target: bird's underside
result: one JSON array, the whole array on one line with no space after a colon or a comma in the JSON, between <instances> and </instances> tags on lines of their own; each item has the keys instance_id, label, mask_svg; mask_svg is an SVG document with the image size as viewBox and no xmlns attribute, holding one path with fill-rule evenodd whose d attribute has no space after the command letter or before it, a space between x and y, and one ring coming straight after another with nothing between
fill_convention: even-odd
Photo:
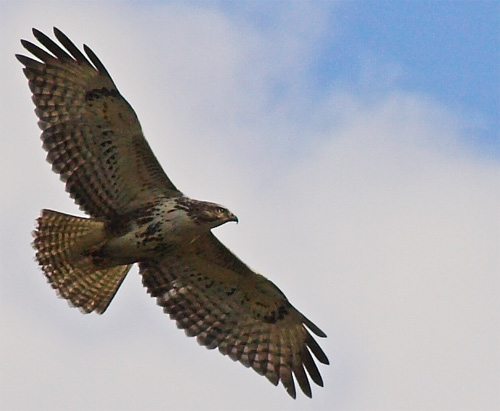
<instances>
[{"instance_id":1,"label":"bird's underside","mask_svg":"<svg viewBox=\"0 0 500 411\"><path fill-rule=\"evenodd\" d=\"M212 234L211 229L236 218L229 210L217 204L194 200L183 195L167 177L145 139L135 112L119 92L102 63L88 47L84 46L85 55L60 31L54 27L55 36L65 50L35 28L32 33L47 51L23 39L22 44L37 60L21 55L15 55L23 65L33 97L48 161L59 175L71 197L90 218L76 217L44 209L33 234L37 260L49 282L59 295L84 312L104 313L132 265L137 262L146 288L164 310L188 336L196 336L199 343L211 349L216 348L222 353L263 375L276 386L280 382L295 399L295 380L307 396L311 397L310 379L318 385L324 385L315 360L328 365L328 358L309 332L325 338L323 332L293 307L282 292L271 282L245 265Z\"/></svg>"}]
</instances>

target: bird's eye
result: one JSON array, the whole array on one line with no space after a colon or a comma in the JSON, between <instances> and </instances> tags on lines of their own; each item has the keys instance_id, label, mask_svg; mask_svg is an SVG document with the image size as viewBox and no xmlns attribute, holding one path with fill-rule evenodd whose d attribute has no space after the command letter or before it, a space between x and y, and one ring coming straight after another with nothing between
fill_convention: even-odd
<instances>
[{"instance_id":1,"label":"bird's eye","mask_svg":"<svg viewBox=\"0 0 500 411\"><path fill-rule=\"evenodd\" d=\"M219 214L224 214L225 210L224 208L220 207L219 208L218 206L217 211Z\"/></svg>"}]
</instances>

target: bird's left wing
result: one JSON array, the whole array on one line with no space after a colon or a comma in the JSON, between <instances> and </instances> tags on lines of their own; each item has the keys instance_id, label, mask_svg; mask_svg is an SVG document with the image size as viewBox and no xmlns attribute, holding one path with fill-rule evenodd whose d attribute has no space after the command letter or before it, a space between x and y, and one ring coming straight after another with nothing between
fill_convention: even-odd
<instances>
[{"instance_id":1,"label":"bird's left wing","mask_svg":"<svg viewBox=\"0 0 500 411\"><path fill-rule=\"evenodd\" d=\"M64 49L40 31L33 29L34 36L49 52L26 40L22 40L23 46L38 60L22 55L15 55L25 67L24 71L31 89L42 134L43 146L48 153L47 159L66 184L66 189L81 208L93 217L106 218L125 213L147 202L156 195L175 196L180 194L164 172L145 139L135 112L119 92L105 67L91 49L84 45L85 56L59 29L54 28L55 35Z\"/></svg>"},{"instance_id":2,"label":"bird's left wing","mask_svg":"<svg viewBox=\"0 0 500 411\"><path fill-rule=\"evenodd\" d=\"M263 375L276 386L281 381L289 394L295 399L296 394L293 376L305 394L311 398L311 389L306 371L316 384L323 386L323 382L312 354L323 364L329 364L326 355L311 335L308 329L320 337L326 336L322 331L292 306L282 292L270 281L250 269L216 239L212 232L203 235L189 245L170 252L161 259L140 262L140 270L144 284L150 293L177 324L179 328L185 329L187 336L196 336L198 342L210 349L217 348L222 353Z\"/></svg>"}]
</instances>

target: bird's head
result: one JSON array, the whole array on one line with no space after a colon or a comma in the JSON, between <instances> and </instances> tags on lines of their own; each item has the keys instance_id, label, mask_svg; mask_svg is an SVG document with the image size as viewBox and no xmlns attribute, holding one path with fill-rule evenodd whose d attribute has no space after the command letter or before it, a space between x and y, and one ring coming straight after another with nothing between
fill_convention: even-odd
<instances>
[{"instance_id":1,"label":"bird's head","mask_svg":"<svg viewBox=\"0 0 500 411\"><path fill-rule=\"evenodd\" d=\"M198 213L197 218L198 222L202 224L210 226L210 228L214 228L227 222L233 221L238 223L238 218L233 213L223 206L218 204L207 202L201 202L201 206Z\"/></svg>"},{"instance_id":2,"label":"bird's head","mask_svg":"<svg viewBox=\"0 0 500 411\"><path fill-rule=\"evenodd\" d=\"M183 208L196 225L210 229L214 228L230 221L238 222L238 218L233 213L223 206L215 203L195 200L184 197L182 197L177 200L178 208Z\"/></svg>"}]
</instances>

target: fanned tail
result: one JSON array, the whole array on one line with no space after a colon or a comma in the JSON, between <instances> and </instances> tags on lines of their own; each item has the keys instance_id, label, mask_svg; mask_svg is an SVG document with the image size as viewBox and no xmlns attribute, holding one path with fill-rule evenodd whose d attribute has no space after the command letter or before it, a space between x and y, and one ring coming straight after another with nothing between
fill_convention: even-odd
<instances>
[{"instance_id":1,"label":"fanned tail","mask_svg":"<svg viewBox=\"0 0 500 411\"><path fill-rule=\"evenodd\" d=\"M41 215L37 220L37 227L33 234L34 239L33 246L36 250L36 258L51 285L61 297L67 299L70 305L80 308L82 312L89 313L93 311L101 314L106 310L132 265L121 265L103 268L96 264L90 253L99 249L107 240L104 222L95 219L77 217L49 210L43 210Z\"/></svg>"}]
</instances>

